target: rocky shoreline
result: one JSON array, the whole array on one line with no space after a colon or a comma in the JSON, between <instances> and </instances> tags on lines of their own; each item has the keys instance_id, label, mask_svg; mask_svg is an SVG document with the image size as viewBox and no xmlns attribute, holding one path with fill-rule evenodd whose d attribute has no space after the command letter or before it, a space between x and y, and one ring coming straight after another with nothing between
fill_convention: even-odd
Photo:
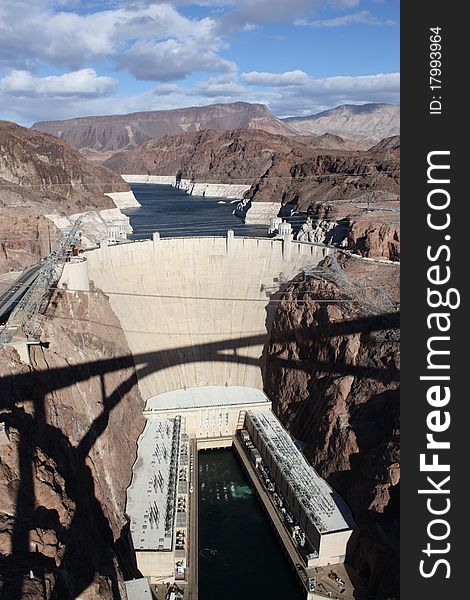
<instances>
[{"instance_id":1,"label":"rocky shoreline","mask_svg":"<svg viewBox=\"0 0 470 600\"><path fill-rule=\"evenodd\" d=\"M244 193L250 189L251 184L213 183L214 182L194 181L183 177L177 185L175 175L152 175L130 174L121 174L122 178L129 184L136 183L143 184L170 185L186 191L189 195L207 197L220 197L232 199L240 199L244 197Z\"/></svg>"}]
</instances>

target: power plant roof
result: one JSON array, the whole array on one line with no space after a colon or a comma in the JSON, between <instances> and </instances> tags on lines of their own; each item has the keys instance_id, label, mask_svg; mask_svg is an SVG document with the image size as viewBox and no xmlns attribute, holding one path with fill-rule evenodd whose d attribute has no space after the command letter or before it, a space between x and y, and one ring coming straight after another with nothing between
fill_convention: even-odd
<instances>
[{"instance_id":1,"label":"power plant roof","mask_svg":"<svg viewBox=\"0 0 470 600\"><path fill-rule=\"evenodd\" d=\"M315 525L321 534L353 528L353 521L350 512L344 502L318 474L308 462L297 447L289 434L284 428L274 414L269 411L257 412L249 411L247 415L256 429L283 476L294 492L297 499L304 509L307 515Z\"/></svg>"},{"instance_id":2,"label":"power plant roof","mask_svg":"<svg viewBox=\"0 0 470 600\"><path fill-rule=\"evenodd\" d=\"M126 511L130 519L130 530L135 550L172 550L175 502L180 434L180 417L172 419L148 420L139 441L138 459L135 464L132 483L127 492L127 500Z\"/></svg>"},{"instance_id":3,"label":"power plant roof","mask_svg":"<svg viewBox=\"0 0 470 600\"><path fill-rule=\"evenodd\" d=\"M192 409L211 407L264 403L268 406L269 400L262 390L256 388L237 386L207 386L203 387L193 387L162 393L147 400L145 411L150 411Z\"/></svg>"}]
</instances>

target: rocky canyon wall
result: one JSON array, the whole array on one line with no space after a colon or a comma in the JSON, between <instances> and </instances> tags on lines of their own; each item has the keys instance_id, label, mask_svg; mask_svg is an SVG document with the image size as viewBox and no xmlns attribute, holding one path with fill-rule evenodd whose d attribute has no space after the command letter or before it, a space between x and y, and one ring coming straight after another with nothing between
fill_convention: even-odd
<instances>
[{"instance_id":1,"label":"rocky canyon wall","mask_svg":"<svg viewBox=\"0 0 470 600\"><path fill-rule=\"evenodd\" d=\"M380 264L356 258L327 258L303 280L298 280L288 286L278 306L272 306L273 323L270 341L268 345L265 386L276 411L293 436L303 444L305 454L316 469L346 500L360 529L359 542L350 559L360 575L366 580L370 597L379 600L399 598L398 527L399 495L399 331L398 266L391 264Z\"/></svg>"},{"instance_id":2,"label":"rocky canyon wall","mask_svg":"<svg viewBox=\"0 0 470 600\"><path fill-rule=\"evenodd\" d=\"M87 600L98 598L108 600L123 597L123 579L133 575L132 559L126 542L125 491L130 482L132 465L136 456L136 441L143 427L142 400L136 384L136 371L125 337L105 295L98 291L90 294L65 293L54 297L43 320L43 347L31 347L31 365L22 364L14 349L4 348L0 354L1 421L0 466L1 479L0 500L0 587L3 598L49 599L66 600L78 597Z\"/></svg>"},{"instance_id":3,"label":"rocky canyon wall","mask_svg":"<svg viewBox=\"0 0 470 600\"><path fill-rule=\"evenodd\" d=\"M59 234L57 227L46 215L53 214L62 218L79 213L90 212L96 214L104 209L121 208L138 205L129 186L119 176L102 166L90 163L75 149L50 135L33 131L7 121L0 121L0 272L23 269L37 263L40 258L49 252L51 246Z\"/></svg>"}]
</instances>

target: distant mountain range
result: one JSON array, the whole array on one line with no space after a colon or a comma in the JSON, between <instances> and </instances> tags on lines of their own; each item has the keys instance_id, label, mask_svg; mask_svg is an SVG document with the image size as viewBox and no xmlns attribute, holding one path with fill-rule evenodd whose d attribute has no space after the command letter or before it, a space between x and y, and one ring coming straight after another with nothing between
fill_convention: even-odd
<instances>
[{"instance_id":1,"label":"distant mountain range","mask_svg":"<svg viewBox=\"0 0 470 600\"><path fill-rule=\"evenodd\" d=\"M165 135L169 135L197 132L205 129L224 130L242 129L257 130L288 136L332 134L343 138L354 142L349 147L366 149L382 139L399 133L399 106L384 104L369 104L360 106L346 105L312 116L280 119L273 115L265 105L237 102L171 110L142 112L120 115L85 117L59 121L38 122L33 125L33 129L53 135L81 150L85 155L107 152L109 157L114 151L134 148L151 139L158 139Z\"/></svg>"},{"instance_id":2,"label":"distant mountain range","mask_svg":"<svg viewBox=\"0 0 470 600\"><path fill-rule=\"evenodd\" d=\"M320 135L325 133L334 134L350 140L362 141L365 146L370 146L384 138L400 134L400 105L384 104L366 104L364 105L343 105L314 115L302 117L292 117L281 120L290 127L296 129L299 133Z\"/></svg>"},{"instance_id":3,"label":"distant mountain range","mask_svg":"<svg viewBox=\"0 0 470 600\"><path fill-rule=\"evenodd\" d=\"M38 122L33 125L33 129L53 135L81 150L99 151L100 152L133 148L151 139L159 138L167 134L175 134L195 132L206 129L228 130L233 129L244 129L263 130L273 134L294 135L295 131L272 114L265 105L238 102L230 104L216 104L208 106L159 111L142 112L123 115L84 117L61 121Z\"/></svg>"}]
</instances>

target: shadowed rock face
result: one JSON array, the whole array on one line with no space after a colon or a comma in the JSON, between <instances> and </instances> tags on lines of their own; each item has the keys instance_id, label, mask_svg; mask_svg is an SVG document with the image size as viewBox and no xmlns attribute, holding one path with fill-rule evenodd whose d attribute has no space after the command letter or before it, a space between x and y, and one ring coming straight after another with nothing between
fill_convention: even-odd
<instances>
[{"instance_id":1,"label":"shadowed rock face","mask_svg":"<svg viewBox=\"0 0 470 600\"><path fill-rule=\"evenodd\" d=\"M114 599L119 597L123 580L136 574L126 541L124 503L139 434L143 428L141 382L148 378L154 382L148 393L181 386L168 370L188 375L196 365L196 382L232 373L242 384L250 372L263 365L260 356L265 343L263 380L277 412L293 434L304 442L307 458L346 498L362 531L358 549L352 558L355 567L369 580L370 593L378 600L392 596L397 584L396 548L399 477L398 454L398 266L367 263L359 259L326 260L311 271L306 277L273 296L271 305L264 292L279 290L282 278L278 276L258 289L247 278L239 279L250 299L259 298L249 309L229 299L234 295L241 298L241 287L224 291L230 295L226 302L195 270L190 257L197 257L192 240L182 252L172 252L153 263L146 255L140 263L132 253L153 242L109 248L109 252L131 252L132 273L152 265L169 274L170 254L191 277L181 279L198 286L191 299L184 287L171 290L171 297L165 299L166 289L159 289L161 303L150 313L157 296L146 298L136 315L140 322L124 321L125 334L104 293L63 293L53 298L43 322L45 348L32 348L32 367L22 364L14 350L0 352L0 418L8 428L0 443L0 588L4 597L13 600ZM213 245L210 262L220 269L227 249ZM155 340L173 340L165 345L152 343L148 352L141 343L144 332ZM254 239L248 258L252 269L257 245ZM276 257L271 257L269 270L280 275ZM234 260L234 275L250 271ZM233 312L234 332L230 336L228 310ZM287 276L286 263L278 259L282 274ZM334 299L340 303L322 304L320 299ZM225 309L219 311L208 295ZM180 324L171 319L179 313ZM153 321L157 312L163 321ZM187 340L188 324L192 332Z\"/></svg>"},{"instance_id":2,"label":"shadowed rock face","mask_svg":"<svg viewBox=\"0 0 470 600\"><path fill-rule=\"evenodd\" d=\"M275 155L269 168L264 173L262 179L252 186L248 196L254 201L268 201L272 198L279 198L283 204L289 204L299 211L308 212L315 203L356 199L370 192L386 192L396 198L399 193L399 182L400 172L398 147L391 150L372 149L368 151L347 152L343 151L323 152L307 147L302 156L284 158Z\"/></svg>"},{"instance_id":3,"label":"shadowed rock face","mask_svg":"<svg viewBox=\"0 0 470 600\"><path fill-rule=\"evenodd\" d=\"M273 326L268 348L265 381L266 390L273 400L274 408L293 435L305 444L304 451L315 468L347 501L360 528L359 544L352 557L352 563L367 580L371 597L378 600L399 596L398 562L399 460L399 318L398 290L399 275L397 266L366 263L358 259L340 259L338 263L329 257L305 281L297 281L288 287L274 315Z\"/></svg>"},{"instance_id":4,"label":"shadowed rock face","mask_svg":"<svg viewBox=\"0 0 470 600\"><path fill-rule=\"evenodd\" d=\"M347 246L357 253L367 257L399 260L400 252L399 196L400 190L399 137L385 140L367 151L347 152L343 151L306 153L300 160L291 161L275 155L271 165L260 179L251 188L245 195L254 202L271 201L278 198L289 210L309 215L316 221L326 220L335 223L342 222L348 227Z\"/></svg>"},{"instance_id":5,"label":"shadowed rock face","mask_svg":"<svg viewBox=\"0 0 470 600\"><path fill-rule=\"evenodd\" d=\"M103 293L87 295L76 293L54 298L44 319L43 339L49 342L49 348L33 348L31 368L23 364L13 349L3 349L0 353L0 372L3 377L0 395L1 419L7 426L8 442L0 445L0 586L2 597L12 600L29 599L68 600L79 596L87 600L98 598L109 600L122 597L122 579L133 574L129 549L121 538L125 522L125 490L131 479L131 468L136 456L135 442L143 428L142 401L137 387L133 361L116 358L129 356L129 349L118 322ZM104 361L109 367L99 368Z\"/></svg>"},{"instance_id":6,"label":"shadowed rock face","mask_svg":"<svg viewBox=\"0 0 470 600\"><path fill-rule=\"evenodd\" d=\"M55 239L57 233L53 224L43 216L54 211L67 215L88 210L111 208L115 205L105 193L126 191L130 189L120 176L99 165L91 164L75 149L49 135L27 129L10 122L0 121L0 272L10 269L21 269L37 262L40 256L48 252L49 242Z\"/></svg>"},{"instance_id":7,"label":"shadowed rock face","mask_svg":"<svg viewBox=\"0 0 470 600\"><path fill-rule=\"evenodd\" d=\"M297 133L273 115L265 105L238 102L230 104L216 104L208 106L159 111L153 111L120 115L93 117L85 117L61 121L40 122L33 125L33 129L49 133L78 148L99 151L116 150L135 147L152 138L158 138L164 135L199 131L205 129L216 129L223 130L241 128L260 130L287 135Z\"/></svg>"}]
</instances>

